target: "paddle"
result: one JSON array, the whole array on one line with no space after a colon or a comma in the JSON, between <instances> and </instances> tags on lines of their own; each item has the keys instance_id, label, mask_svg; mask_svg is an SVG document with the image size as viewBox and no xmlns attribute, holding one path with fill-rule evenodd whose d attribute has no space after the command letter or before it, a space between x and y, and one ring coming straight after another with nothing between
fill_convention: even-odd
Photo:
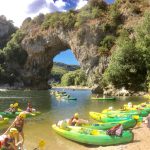
<instances>
[{"instance_id":1,"label":"paddle","mask_svg":"<svg viewBox=\"0 0 150 150\"><path fill-rule=\"evenodd\" d=\"M43 150L43 148L44 148L46 143L44 142L46 141L43 140L39 141L38 146L32 150Z\"/></svg>"},{"instance_id":2,"label":"paddle","mask_svg":"<svg viewBox=\"0 0 150 150\"><path fill-rule=\"evenodd\" d=\"M142 123L141 121L138 121L136 125L138 127L140 127Z\"/></svg>"}]
</instances>

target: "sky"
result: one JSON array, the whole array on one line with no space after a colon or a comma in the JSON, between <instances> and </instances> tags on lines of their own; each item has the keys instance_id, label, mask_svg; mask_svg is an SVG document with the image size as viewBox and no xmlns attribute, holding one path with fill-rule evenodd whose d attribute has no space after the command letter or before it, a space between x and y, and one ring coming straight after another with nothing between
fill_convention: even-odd
<instances>
[{"instance_id":1,"label":"sky","mask_svg":"<svg viewBox=\"0 0 150 150\"><path fill-rule=\"evenodd\" d=\"M53 61L56 62L62 62L69 65L79 65L79 63L70 49L67 50L63 52L62 52L56 56L55 57Z\"/></svg>"},{"instance_id":2,"label":"sky","mask_svg":"<svg viewBox=\"0 0 150 150\"><path fill-rule=\"evenodd\" d=\"M20 27L23 21L24 20L28 17L30 17L32 18L36 16L40 13L47 14L45 13L50 13L58 11L64 12L71 9L79 9L86 5L88 1L89 0L0 0L0 15L4 15L7 19L7 20L11 20L13 21L15 26ZM66 53L66 54L61 53L54 59L61 62L62 61L68 64L70 62L72 62L72 64L78 64L75 57L74 56L71 51L67 50ZM109 3L113 3L114 0L105 0ZM65 60L64 61L61 59L65 57L64 56L69 59L67 60L69 61ZM66 57L66 56L70 56L70 57Z\"/></svg>"}]
</instances>

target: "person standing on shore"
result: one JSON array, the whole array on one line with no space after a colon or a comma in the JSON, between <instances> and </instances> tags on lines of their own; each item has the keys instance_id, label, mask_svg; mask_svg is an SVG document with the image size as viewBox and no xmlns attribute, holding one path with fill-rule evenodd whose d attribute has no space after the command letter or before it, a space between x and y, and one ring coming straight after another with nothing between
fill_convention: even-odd
<instances>
[{"instance_id":1,"label":"person standing on shore","mask_svg":"<svg viewBox=\"0 0 150 150\"><path fill-rule=\"evenodd\" d=\"M150 131L150 113L147 117L147 126L149 129Z\"/></svg>"}]
</instances>

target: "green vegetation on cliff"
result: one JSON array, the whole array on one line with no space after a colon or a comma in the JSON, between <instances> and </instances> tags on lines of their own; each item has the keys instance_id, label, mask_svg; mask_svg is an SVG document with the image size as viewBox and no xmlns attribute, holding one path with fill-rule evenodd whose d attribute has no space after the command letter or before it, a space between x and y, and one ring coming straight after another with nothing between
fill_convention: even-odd
<instances>
[{"instance_id":1,"label":"green vegetation on cliff","mask_svg":"<svg viewBox=\"0 0 150 150\"><path fill-rule=\"evenodd\" d=\"M0 82L3 83L9 83L11 85L15 82L21 82L21 77L19 71L22 68L26 61L27 57L27 52L22 48L21 43L22 40L24 36L24 33L18 30L17 32L12 35L12 39L7 43L6 47L3 48L3 50L0 50L0 59L1 57L0 64Z\"/></svg>"},{"instance_id":2,"label":"green vegetation on cliff","mask_svg":"<svg viewBox=\"0 0 150 150\"><path fill-rule=\"evenodd\" d=\"M134 33L132 33L133 37L131 37L129 33L126 31L122 33L117 41L116 46L116 51L112 54L110 63L103 76L103 82L104 86L105 86L111 83L117 87L125 87L128 89L137 90L141 89L145 87L149 84L150 68L150 13L146 13L143 22L136 28Z\"/></svg>"},{"instance_id":3,"label":"green vegetation on cliff","mask_svg":"<svg viewBox=\"0 0 150 150\"><path fill-rule=\"evenodd\" d=\"M11 35L16 32L17 28L14 26L12 21L11 20L7 20L5 16L3 15L1 15L0 18L0 49L4 48L9 40L11 39Z\"/></svg>"}]
</instances>

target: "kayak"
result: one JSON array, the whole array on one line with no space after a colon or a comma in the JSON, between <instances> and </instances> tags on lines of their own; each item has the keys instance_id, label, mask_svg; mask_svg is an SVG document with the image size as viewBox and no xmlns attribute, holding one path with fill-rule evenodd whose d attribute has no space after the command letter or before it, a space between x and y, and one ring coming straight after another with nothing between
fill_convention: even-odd
<instances>
[{"instance_id":1,"label":"kayak","mask_svg":"<svg viewBox=\"0 0 150 150\"><path fill-rule=\"evenodd\" d=\"M134 136L132 132L128 130L123 132L121 136L112 135L112 136L106 134L106 131L102 130L98 130L86 128L78 127L77 126L67 127L64 129L59 127L55 124L51 126L55 131L55 132L64 137L70 140L78 142L85 144L96 145L106 146L111 145L121 144L128 143L133 141Z\"/></svg>"},{"instance_id":2,"label":"kayak","mask_svg":"<svg viewBox=\"0 0 150 150\"><path fill-rule=\"evenodd\" d=\"M149 113L145 110L110 110L106 109L101 112L104 114L110 115L113 114L118 115L116 114L120 115L118 114L124 115L122 114L127 115L138 115L142 117L146 117L148 114Z\"/></svg>"},{"instance_id":3,"label":"kayak","mask_svg":"<svg viewBox=\"0 0 150 150\"><path fill-rule=\"evenodd\" d=\"M7 124L9 122L9 118L5 118L2 120L0 120L0 126Z\"/></svg>"},{"instance_id":4,"label":"kayak","mask_svg":"<svg viewBox=\"0 0 150 150\"><path fill-rule=\"evenodd\" d=\"M126 111L139 111L140 112L141 110L141 114L144 118L145 117L150 113L150 107L149 106L141 107L141 105L135 105L132 107L131 108L126 105L124 105Z\"/></svg>"},{"instance_id":5,"label":"kayak","mask_svg":"<svg viewBox=\"0 0 150 150\"><path fill-rule=\"evenodd\" d=\"M65 100L77 100L77 98L73 97L69 96L71 97L63 96L62 99Z\"/></svg>"},{"instance_id":6,"label":"kayak","mask_svg":"<svg viewBox=\"0 0 150 150\"><path fill-rule=\"evenodd\" d=\"M107 130L119 124L122 124L123 125L123 129L127 129L132 128L136 126L137 122L135 119L129 119L127 120L115 122L111 122L101 123L96 123L84 125L81 127L91 128L92 129L103 130Z\"/></svg>"},{"instance_id":7,"label":"kayak","mask_svg":"<svg viewBox=\"0 0 150 150\"><path fill-rule=\"evenodd\" d=\"M115 100L117 98L113 97L108 97L102 98L104 97L95 98L97 97L93 97L90 99L97 100Z\"/></svg>"},{"instance_id":8,"label":"kayak","mask_svg":"<svg viewBox=\"0 0 150 150\"><path fill-rule=\"evenodd\" d=\"M20 112L14 112L16 113L8 112L0 112L0 116L1 115L4 117L10 118L14 118L20 114ZM30 113L26 113L26 117L33 117L38 115L41 114L41 113L37 111L37 112Z\"/></svg>"},{"instance_id":9,"label":"kayak","mask_svg":"<svg viewBox=\"0 0 150 150\"><path fill-rule=\"evenodd\" d=\"M105 122L116 122L121 121L128 120L133 118L134 120L134 115L133 116L127 115L123 115L125 114L121 115L114 115L116 114L112 115L102 114L101 113L93 112L89 112L89 115L94 119L98 121ZM135 118L137 121L142 121L143 119L143 118L136 115L135 115L137 118L138 119Z\"/></svg>"}]
</instances>

